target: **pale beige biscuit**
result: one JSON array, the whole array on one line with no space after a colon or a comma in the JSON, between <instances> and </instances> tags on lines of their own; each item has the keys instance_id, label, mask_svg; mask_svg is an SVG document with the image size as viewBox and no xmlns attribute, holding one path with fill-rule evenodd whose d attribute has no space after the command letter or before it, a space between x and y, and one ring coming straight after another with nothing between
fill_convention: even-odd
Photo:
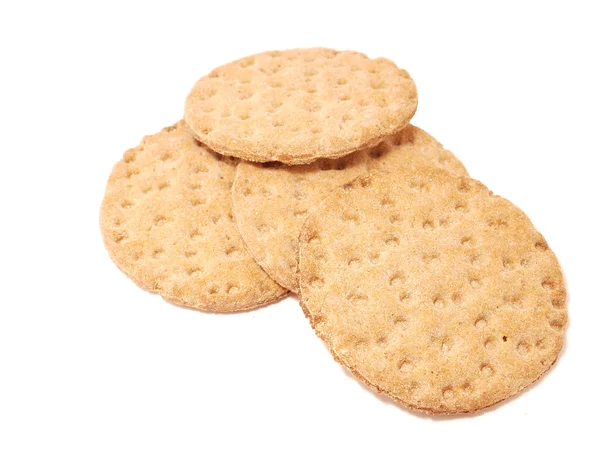
<instances>
[{"instance_id":1,"label":"pale beige biscuit","mask_svg":"<svg viewBox=\"0 0 600 450\"><path fill-rule=\"evenodd\" d=\"M408 166L429 165L446 169L456 175L467 175L465 168L451 152L445 149L431 136L419 128L409 125L400 132L389 137L376 147L349 155L338 160L319 160L308 165L296 166L286 166L270 163L265 164L239 163L233 191L233 210L239 230L250 252L267 273L285 288L297 293L299 289L297 270L297 255L299 231L305 219L325 196L334 188L345 183L370 170L399 171Z\"/></svg>"},{"instance_id":2,"label":"pale beige biscuit","mask_svg":"<svg viewBox=\"0 0 600 450\"><path fill-rule=\"evenodd\" d=\"M145 137L139 146L127 151L121 161L116 164L109 178L101 209L100 222L103 239L111 257L118 267L144 289L156 292L171 302L207 311L222 312L242 311L273 302L283 296L286 291L268 276L255 262L247 251L234 223L231 208L231 186L235 177L236 162L213 152L202 146L189 135L182 121L154 135Z\"/></svg>"},{"instance_id":3,"label":"pale beige biscuit","mask_svg":"<svg viewBox=\"0 0 600 450\"><path fill-rule=\"evenodd\" d=\"M516 394L532 383L553 365L562 346L567 318L563 277L557 260L544 239L521 210L505 199L494 195L480 182L464 177L452 177L447 172L429 168L364 176L335 190L306 221L301 231L299 252L300 264L301 303L317 334L326 342L335 358L369 386L412 408L434 414L472 412L492 405Z\"/></svg>"},{"instance_id":4,"label":"pale beige biscuit","mask_svg":"<svg viewBox=\"0 0 600 450\"><path fill-rule=\"evenodd\" d=\"M348 51L340 52L323 48L311 48L261 53L238 60L217 68L196 83L186 99L185 119L193 135L217 152L256 162L279 161L289 164L307 164L319 158L337 158L358 150L374 146L386 136L393 134L404 128L414 114L417 106L417 93L415 85L409 74L385 58L370 59L364 54Z\"/></svg>"}]
</instances>

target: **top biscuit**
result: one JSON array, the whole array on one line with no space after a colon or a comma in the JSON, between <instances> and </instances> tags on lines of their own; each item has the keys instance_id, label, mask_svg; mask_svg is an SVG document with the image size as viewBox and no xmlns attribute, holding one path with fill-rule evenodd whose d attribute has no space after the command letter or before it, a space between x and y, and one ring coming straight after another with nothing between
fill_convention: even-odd
<instances>
[{"instance_id":1,"label":"top biscuit","mask_svg":"<svg viewBox=\"0 0 600 450\"><path fill-rule=\"evenodd\" d=\"M185 108L185 120L191 132L201 141L219 153L257 162L279 161L291 165L309 163L319 158L337 158L361 149L375 146L387 136L398 132L406 126L416 111L417 95L415 84L407 72L385 58L371 59L360 53L319 48L267 52L247 57L217 68L196 83L187 98Z\"/></svg>"}]
</instances>

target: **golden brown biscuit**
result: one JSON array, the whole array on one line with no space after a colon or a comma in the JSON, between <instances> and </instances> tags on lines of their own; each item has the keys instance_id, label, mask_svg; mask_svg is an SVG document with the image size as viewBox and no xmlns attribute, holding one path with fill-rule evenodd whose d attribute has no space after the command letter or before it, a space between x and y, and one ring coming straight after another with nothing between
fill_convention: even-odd
<instances>
[{"instance_id":1,"label":"golden brown biscuit","mask_svg":"<svg viewBox=\"0 0 600 450\"><path fill-rule=\"evenodd\" d=\"M144 289L157 293L172 302L206 311L229 312L246 310L273 302L283 296L286 290L273 281L254 261L247 251L234 223L231 208L231 186L235 177L236 162L213 152L202 146L189 135L182 121L154 135L145 137L139 146L127 151L121 161L116 164L109 178L101 209L100 222L103 239L111 257L118 267Z\"/></svg>"},{"instance_id":2,"label":"golden brown biscuit","mask_svg":"<svg viewBox=\"0 0 600 450\"><path fill-rule=\"evenodd\" d=\"M541 235L522 211L507 200L494 195L480 182L464 177L456 178L441 170L421 168L393 173L364 176L335 190L305 222L300 237L300 267L301 303L317 334L326 342L335 358L368 386L412 408L434 414L446 414L472 412L490 406L516 394L538 379L555 361L562 346L567 318L563 277L557 259Z\"/></svg>"},{"instance_id":3,"label":"golden brown biscuit","mask_svg":"<svg viewBox=\"0 0 600 450\"><path fill-rule=\"evenodd\" d=\"M261 53L238 60L217 68L197 82L188 96L185 107L185 119L193 135L217 152L256 162L279 161L292 165L309 163L319 158L337 158L361 149L372 147L382 141L384 137L398 132L408 124L417 107L417 93L415 85L408 73L385 58L370 59L364 54L348 51L340 52L323 48L310 48Z\"/></svg>"},{"instance_id":4,"label":"golden brown biscuit","mask_svg":"<svg viewBox=\"0 0 600 450\"><path fill-rule=\"evenodd\" d=\"M451 152L445 149L431 136L419 128L409 125L395 135L387 138L375 148L353 153L337 160L319 160L308 165L288 166L270 163L265 164L239 163L233 191L233 209L238 228L250 252L265 271L280 284L290 290L297 293L299 289L297 270L297 253L300 228L306 218L332 189L349 181L369 170L398 171L408 166L423 165L444 168L456 175L467 175L465 168Z\"/></svg>"}]
</instances>

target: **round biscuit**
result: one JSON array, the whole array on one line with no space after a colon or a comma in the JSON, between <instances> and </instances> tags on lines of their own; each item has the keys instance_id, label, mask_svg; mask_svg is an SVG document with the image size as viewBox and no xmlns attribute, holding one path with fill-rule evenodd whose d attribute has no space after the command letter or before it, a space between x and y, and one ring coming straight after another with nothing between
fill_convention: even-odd
<instances>
[{"instance_id":1,"label":"round biscuit","mask_svg":"<svg viewBox=\"0 0 600 450\"><path fill-rule=\"evenodd\" d=\"M350 153L376 145L386 136L396 133L406 126L416 111L417 95L415 84L407 72L385 58L371 59L361 53L320 48L309 48L260 53L223 65L197 81L188 96L185 105L185 119L193 135L217 152L255 162L279 161L291 165L309 163L319 158L338 158Z\"/></svg>"},{"instance_id":2,"label":"round biscuit","mask_svg":"<svg viewBox=\"0 0 600 450\"><path fill-rule=\"evenodd\" d=\"M368 386L411 408L434 414L468 413L491 406L520 392L536 380L553 365L562 347L567 318L565 286L559 263L544 239L523 212L509 201L494 195L480 182L464 177L454 177L444 171L422 167L418 169L361 177L335 190L306 221L302 229L299 243L301 304L315 331L327 344L335 358Z\"/></svg>"},{"instance_id":3,"label":"round biscuit","mask_svg":"<svg viewBox=\"0 0 600 450\"><path fill-rule=\"evenodd\" d=\"M298 239L301 225L324 197L336 187L350 181L369 170L396 171L415 165L428 165L443 168L456 175L467 175L465 168L459 160L426 132L409 124L400 132L387 138L376 147L351 154L336 160L321 159L307 165L289 166L273 163L262 164L241 162L238 167L233 190L233 209L238 228L250 252L267 273L280 284L293 292L299 293L297 267Z\"/></svg>"},{"instance_id":4,"label":"round biscuit","mask_svg":"<svg viewBox=\"0 0 600 450\"><path fill-rule=\"evenodd\" d=\"M114 167L108 181L100 215L100 226L105 245L112 259L119 268L142 288L157 293L172 302L206 311L219 312L243 311L273 302L282 297L287 292L266 274L248 253L234 223L231 208L231 186L235 177L236 161L212 152L189 136L182 121L154 135L145 137L138 147L128 150Z\"/></svg>"}]
</instances>

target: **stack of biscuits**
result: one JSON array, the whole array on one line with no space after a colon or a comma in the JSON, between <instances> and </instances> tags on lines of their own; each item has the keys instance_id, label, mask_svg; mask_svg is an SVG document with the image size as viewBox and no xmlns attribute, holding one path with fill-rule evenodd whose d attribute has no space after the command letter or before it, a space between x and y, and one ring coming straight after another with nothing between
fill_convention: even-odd
<instances>
[{"instance_id":1,"label":"stack of biscuits","mask_svg":"<svg viewBox=\"0 0 600 450\"><path fill-rule=\"evenodd\" d=\"M488 407L516 394L535 381L553 365L562 347L567 319L564 282L559 263L543 237L519 208L488 190L482 183L471 178L461 162L425 131L409 123L417 108L417 90L409 74L385 58L370 59L362 53L315 48L260 53L223 65L197 81L186 99L183 120L143 139L138 146L127 151L110 174L99 221L106 248L116 265L139 286L171 302L209 312L239 312L270 304L291 293L297 294L303 311L336 360L368 386L410 408L433 414L469 413Z\"/></svg>"}]
</instances>

